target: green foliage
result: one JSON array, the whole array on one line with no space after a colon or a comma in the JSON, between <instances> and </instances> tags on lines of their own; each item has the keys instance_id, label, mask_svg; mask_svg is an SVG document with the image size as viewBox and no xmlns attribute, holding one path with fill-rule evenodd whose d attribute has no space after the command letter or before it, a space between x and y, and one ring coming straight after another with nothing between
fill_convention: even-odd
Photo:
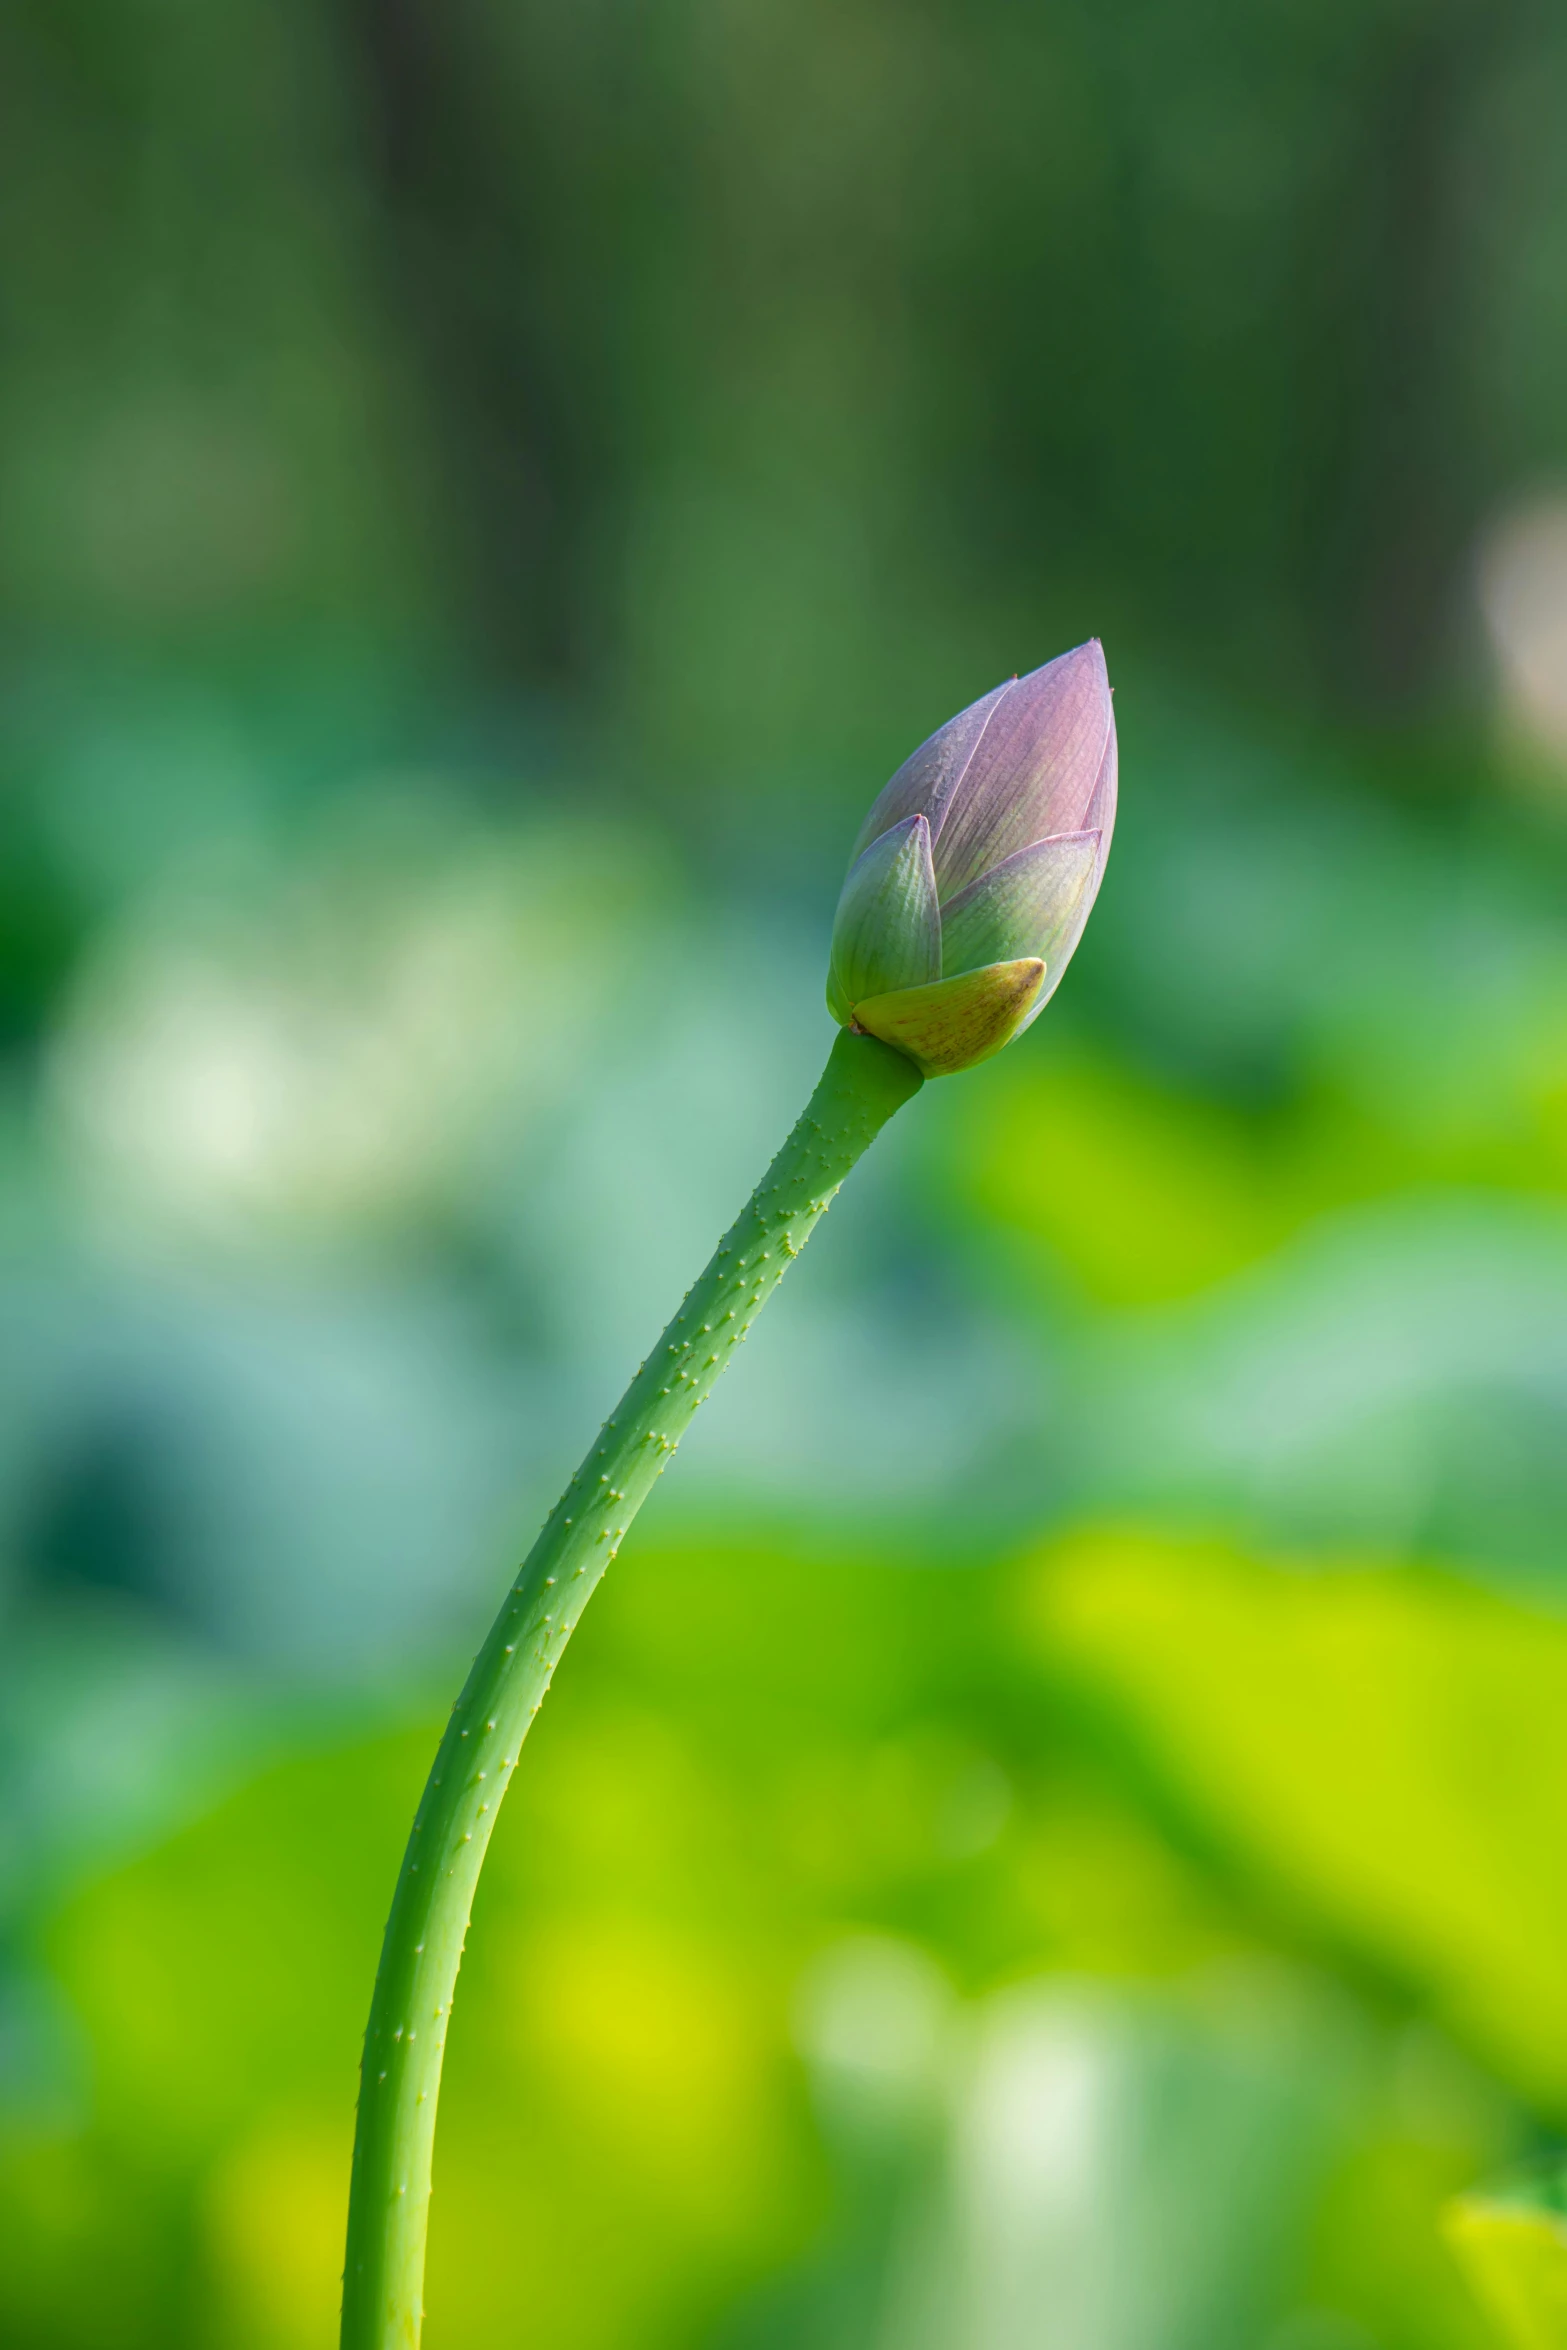
<instances>
[{"instance_id":1,"label":"green foliage","mask_svg":"<svg viewBox=\"0 0 1567 2350\"><path fill-rule=\"evenodd\" d=\"M920 2307L976 2324L998 2273L1043 2256L1064 2180L1123 2196L1122 2229L1148 2230L1148 2308L1133 2298L1098 2342L1243 2344L1294 2309L1326 2308L1390 2344L1477 2342L1435 2235L1441 2201L1515 2142L1517 2093L1552 2113L1567 2105L1551 1949L1557 1896L1536 1855L1561 1802L1563 1639L1509 1602L1377 1568L1265 1564L1222 1550L1106 1531L1015 1567L907 1570L736 1542L639 1549L585 1624L494 1843L453 2033L432 2242L431 2305L449 2342L490 2340L525 2297L540 2345L700 2341L724 2311L749 2341L767 2279L795 2270L762 2338L804 2343L868 2297L897 2342L922 2343ZM8 2243L0 2306L10 2341L116 2340L301 2347L330 2338L360 2011L391 1874L431 1741L425 1728L322 1749L265 1772L188 1830L67 1899L41 1929L48 1972L85 2032L91 2104L7 2132L0 2195ZM1011 2156L1017 2215L983 2200L1010 2083L1036 2076L1079 2120L1046 2169ZM1070 2292L1102 2297L1124 2265L1118 2243L1067 2234L1059 2252ZM855 2002L910 2020L866 2039ZM931 2266L917 2291L898 2246L908 2238Z\"/></svg>"},{"instance_id":2,"label":"green foliage","mask_svg":"<svg viewBox=\"0 0 1567 2350\"><path fill-rule=\"evenodd\" d=\"M1559 2179L1553 2175L1530 2180L1498 2192L1478 2192L1456 2199L1446 2214L1447 2234L1481 2302L1494 2320L1501 2337L1516 2350L1557 2350L1567 2339L1567 2240Z\"/></svg>"}]
</instances>

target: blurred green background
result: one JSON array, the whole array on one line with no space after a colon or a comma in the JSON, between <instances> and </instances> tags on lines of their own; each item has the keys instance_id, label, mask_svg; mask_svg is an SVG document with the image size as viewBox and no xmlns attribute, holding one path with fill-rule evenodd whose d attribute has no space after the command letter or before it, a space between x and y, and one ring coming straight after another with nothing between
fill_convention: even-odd
<instances>
[{"instance_id":1,"label":"blurred green background","mask_svg":"<svg viewBox=\"0 0 1567 2350\"><path fill-rule=\"evenodd\" d=\"M6 2350L328 2350L359 2038L396 1859L446 1702L516 1553L800 1103L829 1042L821 975L842 858L870 796L916 740L1003 675L1100 633L1119 692L1124 814L1100 909L1050 1017L1000 1062L927 1090L861 1170L628 1544L543 1713L486 1876L449 2059L428 2294L437 2350L1480 2350L1486 2336L1437 2230L1448 2193L1555 2145L1567 2102L1567 21L1547 0L338 0L8 0L0 19L0 2332Z\"/></svg>"}]
</instances>

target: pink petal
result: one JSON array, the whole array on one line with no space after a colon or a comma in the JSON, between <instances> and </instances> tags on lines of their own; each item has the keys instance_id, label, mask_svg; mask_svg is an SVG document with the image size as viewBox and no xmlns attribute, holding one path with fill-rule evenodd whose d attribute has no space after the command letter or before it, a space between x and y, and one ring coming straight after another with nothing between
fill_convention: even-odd
<instances>
[{"instance_id":1,"label":"pink petal","mask_svg":"<svg viewBox=\"0 0 1567 2350\"><path fill-rule=\"evenodd\" d=\"M1114 759L1106 760L1113 732L1111 700L1101 647L1093 640L1019 680L993 699L960 773L944 795L939 820L932 816L936 878L943 903L1019 850L1047 836L1108 828L1093 808L1098 793L1114 796Z\"/></svg>"}]
</instances>

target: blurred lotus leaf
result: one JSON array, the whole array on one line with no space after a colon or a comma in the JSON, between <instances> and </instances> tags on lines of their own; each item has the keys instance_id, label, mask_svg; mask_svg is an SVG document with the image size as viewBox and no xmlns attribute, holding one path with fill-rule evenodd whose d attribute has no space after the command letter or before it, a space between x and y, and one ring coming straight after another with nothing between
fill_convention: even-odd
<instances>
[{"instance_id":1,"label":"blurred lotus leaf","mask_svg":"<svg viewBox=\"0 0 1567 2350\"><path fill-rule=\"evenodd\" d=\"M1405 1828L1430 1880L1426 1900L1491 1997L1528 2003L1543 2047L1557 2027L1516 1956L1549 1905L1506 1852L1474 1887L1474 1743L1431 1788L1420 1706L1388 1675L1393 1721L1373 1743L1381 1654L1345 1606L1357 1593L1408 1651L1410 1676L1478 1709L1521 1612L1352 1575L1292 1574L1140 1538L1088 1537L1049 1565L908 1566L734 1535L629 1552L603 1615L589 1620L501 1828L451 2059L449 2135L438 2180L431 2297L453 2349L506 2339L523 2294L538 2350L854 2350L1039 2349L1039 2310L1053 2311L1050 2350L1255 2350L1258 2344L1474 2346L1473 2320L1435 2232L1442 2200L1517 2150L1506 2097L1434 2033L1410 2056L1408 2012L1426 2002L1438 1934L1403 2006L1300 1953L1348 1940L1350 1853ZM50 1900L24 1943L81 2056L54 2109L0 2108L0 2335L29 2349L319 2350L330 2338L360 1999L431 1727L331 1734L129 1857L94 1862ZM1316 1794L1289 1813L1243 1733L1268 1707ZM1191 1775L1159 1743L1175 1690L1199 1722ZM1246 1777L1316 1870L1246 1825ZM1016 1635L1020 1589L1046 1642L1050 1701ZM1536 1724L1522 1724L1510 1768L1539 1767ZM1353 1787L1324 1770L1334 1736ZM1489 1946L1470 1913L1499 1912Z\"/></svg>"},{"instance_id":2,"label":"blurred lotus leaf","mask_svg":"<svg viewBox=\"0 0 1567 2350\"><path fill-rule=\"evenodd\" d=\"M1133 1535L1085 1536L1041 1561L1029 1587L1029 1613L1048 1655L1112 1709L1124 1737L1201 1834L1296 1911L1419 1994L1511 2081L1550 2104L1567 2103L1567 1874L1556 1864L1567 1810L1567 1624L1430 1571L1266 1564L1220 1546Z\"/></svg>"},{"instance_id":3,"label":"blurred lotus leaf","mask_svg":"<svg viewBox=\"0 0 1567 2350\"><path fill-rule=\"evenodd\" d=\"M1445 2233L1476 2295L1511 2350L1567 2350L1567 2183L1557 2171L1493 2191L1480 2191L1454 2199L1445 2216Z\"/></svg>"}]
</instances>

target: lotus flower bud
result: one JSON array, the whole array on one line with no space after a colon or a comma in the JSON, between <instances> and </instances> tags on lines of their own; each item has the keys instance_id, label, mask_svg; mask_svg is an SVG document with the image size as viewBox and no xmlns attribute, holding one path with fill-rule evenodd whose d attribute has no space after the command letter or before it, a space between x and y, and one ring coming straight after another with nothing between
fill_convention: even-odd
<instances>
[{"instance_id":1,"label":"lotus flower bud","mask_svg":"<svg viewBox=\"0 0 1567 2350\"><path fill-rule=\"evenodd\" d=\"M1094 640L1021 678L1004 683L945 724L906 761L877 798L856 843L833 929L828 1004L839 1024L871 1034L904 1052L928 1076L957 1072L996 1052L1034 1020L1057 985L1091 911L1108 852L1116 803L1116 740L1110 693L1101 647Z\"/></svg>"}]
</instances>

